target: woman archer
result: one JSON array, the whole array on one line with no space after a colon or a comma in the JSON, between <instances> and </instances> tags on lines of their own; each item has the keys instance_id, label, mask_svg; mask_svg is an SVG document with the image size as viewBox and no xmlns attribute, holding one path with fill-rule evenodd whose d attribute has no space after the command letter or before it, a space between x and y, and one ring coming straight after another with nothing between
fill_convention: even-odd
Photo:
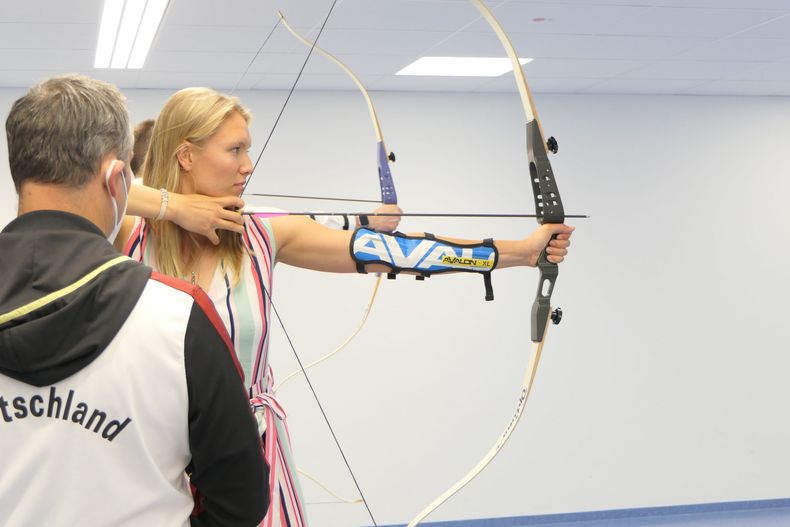
<instances>
[{"instance_id":1,"label":"woman archer","mask_svg":"<svg viewBox=\"0 0 790 527\"><path fill-rule=\"evenodd\" d=\"M268 359L268 348L273 267L278 263L333 273L376 272L400 272L427 275L466 271L486 275L495 269L517 266L534 266L544 248L549 261L560 264L566 256L573 228L562 224L544 224L523 240L462 240L421 234L410 236L361 228L354 231L330 229L307 217L287 216L264 219L224 209L241 206L239 197L254 167L248 154L251 142L249 128L251 114L237 99L206 88L189 88L172 95L157 118L141 177L147 189L130 195L130 210L158 219L127 218L118 238L123 252L165 274L194 282L208 293L227 328L244 370L251 403L260 414L264 453L270 469L271 505L262 525L300 527L308 524L291 449L283 410L272 391L273 377ZM167 220L167 199L176 196L183 203L212 210L219 227L226 229L214 234L210 219L196 226L185 225L184 212L172 216L180 225ZM184 198L192 193L210 197L210 201L197 203Z\"/></svg>"}]
</instances>

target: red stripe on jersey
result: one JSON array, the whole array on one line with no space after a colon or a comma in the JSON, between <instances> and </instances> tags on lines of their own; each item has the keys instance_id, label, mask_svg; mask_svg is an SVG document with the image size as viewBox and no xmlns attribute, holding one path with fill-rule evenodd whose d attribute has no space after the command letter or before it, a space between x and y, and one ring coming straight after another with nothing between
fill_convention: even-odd
<instances>
[{"instance_id":1,"label":"red stripe on jersey","mask_svg":"<svg viewBox=\"0 0 790 527\"><path fill-rule=\"evenodd\" d=\"M161 274L157 272L153 272L150 278L168 286L189 294L204 312L224 342L231 357L242 382L244 382L244 374L237 357L232 343L225 327L212 302L206 294L199 286L191 284L183 280Z\"/></svg>"}]
</instances>

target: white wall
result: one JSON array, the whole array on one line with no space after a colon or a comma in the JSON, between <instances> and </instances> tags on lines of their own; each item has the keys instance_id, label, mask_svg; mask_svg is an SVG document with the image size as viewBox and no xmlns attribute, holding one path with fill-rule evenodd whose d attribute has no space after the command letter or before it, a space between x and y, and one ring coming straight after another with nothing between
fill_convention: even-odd
<instances>
[{"instance_id":1,"label":"white wall","mask_svg":"<svg viewBox=\"0 0 790 527\"><path fill-rule=\"evenodd\" d=\"M566 311L562 325L550 329L536 385L519 429L490 468L429 519L473 518L736 500L787 497L790 431L785 415L790 396L787 310L790 222L785 207L790 191L790 99L679 97L562 96L537 94L544 129L559 139L560 153L551 159L568 213L590 213L591 219L578 221L570 258L561 268L554 299ZM529 351L529 311L538 278L533 269L511 269L494 274L496 301L484 303L482 280L472 274L434 278L422 283L406 277L384 284L364 332L336 359L309 372L379 523L404 522L462 475L487 451L512 414ZM523 115L517 95L374 93L387 143L399 157L393 168L401 205L408 211L533 212L525 158ZM377 198L374 140L364 104L357 93L296 92L250 186L251 191ZM282 267L278 268L274 300L303 361L316 359L342 341L357 324L374 281L373 277L325 275ZM299 465L346 496L356 493L302 378L279 392L288 412ZM531 220L408 220L402 230L471 237L519 238L535 227ZM242 99L255 113L253 152L258 153L285 93L241 93ZM315 526L370 525L360 505L310 505ZM154 115L167 93L134 90L128 94L135 121ZM4 141L0 169L0 221L15 216ZM272 341L274 367L281 378L296 365L280 331ZM249 203L281 205L292 209L359 210L359 205L280 202L249 198ZM309 502L331 500L309 481L303 483ZM2 117L20 91L0 91Z\"/></svg>"}]
</instances>

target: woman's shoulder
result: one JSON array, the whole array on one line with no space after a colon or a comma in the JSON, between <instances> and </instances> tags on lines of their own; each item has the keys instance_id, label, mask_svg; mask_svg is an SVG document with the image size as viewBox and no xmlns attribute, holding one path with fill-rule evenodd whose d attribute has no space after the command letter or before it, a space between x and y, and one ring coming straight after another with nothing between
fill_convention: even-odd
<instances>
[{"instance_id":1,"label":"woman's shoulder","mask_svg":"<svg viewBox=\"0 0 790 527\"><path fill-rule=\"evenodd\" d=\"M252 245L254 249L265 249L273 259L276 251L276 246L274 232L270 220L267 218L260 217L253 214L244 215L245 240Z\"/></svg>"}]
</instances>

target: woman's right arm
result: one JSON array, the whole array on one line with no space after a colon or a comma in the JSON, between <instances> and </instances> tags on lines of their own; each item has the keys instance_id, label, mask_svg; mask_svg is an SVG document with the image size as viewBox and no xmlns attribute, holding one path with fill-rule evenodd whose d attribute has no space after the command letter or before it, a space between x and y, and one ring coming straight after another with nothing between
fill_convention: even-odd
<instances>
[{"instance_id":1,"label":"woman's right arm","mask_svg":"<svg viewBox=\"0 0 790 527\"><path fill-rule=\"evenodd\" d=\"M170 192L163 219L177 224L186 230L205 236L214 244L220 243L216 231L221 229L243 234L243 217L238 211L244 206L244 201L236 196L214 197L199 195L186 195ZM163 199L161 191L139 184L132 184L129 192L127 214L114 245L121 252L133 228L135 217L156 218L161 210Z\"/></svg>"}]
</instances>

